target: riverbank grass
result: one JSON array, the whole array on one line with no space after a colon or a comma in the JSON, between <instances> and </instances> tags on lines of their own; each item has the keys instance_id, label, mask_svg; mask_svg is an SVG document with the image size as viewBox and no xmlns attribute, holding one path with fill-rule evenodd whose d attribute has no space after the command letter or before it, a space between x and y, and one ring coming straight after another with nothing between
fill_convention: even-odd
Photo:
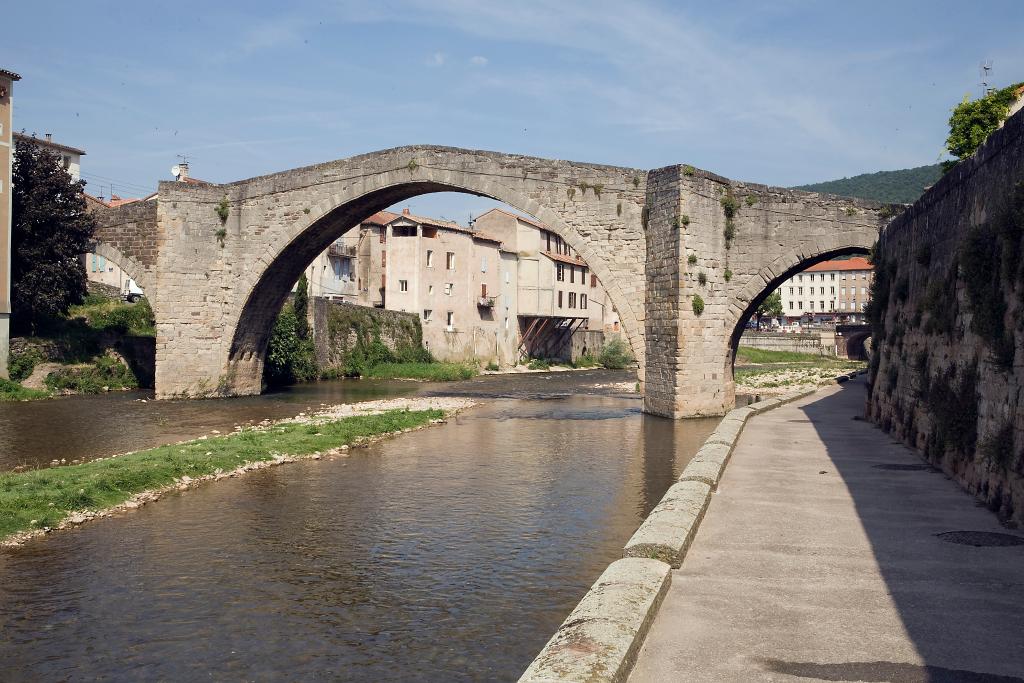
<instances>
[{"instance_id":1,"label":"riverbank grass","mask_svg":"<svg viewBox=\"0 0 1024 683\"><path fill-rule=\"evenodd\" d=\"M280 456L305 456L351 444L360 439L421 426L444 416L444 410L429 409L416 411L395 410L373 415L359 415L326 422L277 424L267 429L255 429L155 448L78 465L57 467L25 472L0 474L0 538L16 533L57 526L74 512L110 508L125 502L135 494L172 485L183 476L195 478L234 470L248 463L272 460Z\"/></svg>"},{"instance_id":2,"label":"riverbank grass","mask_svg":"<svg viewBox=\"0 0 1024 683\"><path fill-rule=\"evenodd\" d=\"M836 375L867 367L864 362L816 354L758 349L740 346L736 353L735 381L740 388L751 390L765 390L790 388L798 386L816 386L833 382Z\"/></svg>"},{"instance_id":3,"label":"riverbank grass","mask_svg":"<svg viewBox=\"0 0 1024 683\"><path fill-rule=\"evenodd\" d=\"M0 401L23 401L44 399L52 397L49 392L22 387L19 383L0 378Z\"/></svg>"},{"instance_id":4,"label":"riverbank grass","mask_svg":"<svg viewBox=\"0 0 1024 683\"><path fill-rule=\"evenodd\" d=\"M369 367L364 371L363 376L380 379L413 379L433 381L452 381L469 379L480 373L476 366L464 363L436 362L399 362L397 363L382 363Z\"/></svg>"}]
</instances>

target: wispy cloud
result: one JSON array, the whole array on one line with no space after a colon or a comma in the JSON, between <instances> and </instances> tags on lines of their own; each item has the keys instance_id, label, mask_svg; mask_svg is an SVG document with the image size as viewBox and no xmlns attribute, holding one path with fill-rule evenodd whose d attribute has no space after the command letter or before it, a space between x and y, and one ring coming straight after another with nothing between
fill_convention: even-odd
<instances>
[{"instance_id":1,"label":"wispy cloud","mask_svg":"<svg viewBox=\"0 0 1024 683\"><path fill-rule=\"evenodd\" d=\"M483 67L488 65L489 61L485 56L476 55L470 58L469 61L470 65L478 67Z\"/></svg>"},{"instance_id":2,"label":"wispy cloud","mask_svg":"<svg viewBox=\"0 0 1024 683\"><path fill-rule=\"evenodd\" d=\"M446 55L442 52L436 51L429 56L425 61L425 65L432 67L441 67L446 63L447 59Z\"/></svg>"}]
</instances>

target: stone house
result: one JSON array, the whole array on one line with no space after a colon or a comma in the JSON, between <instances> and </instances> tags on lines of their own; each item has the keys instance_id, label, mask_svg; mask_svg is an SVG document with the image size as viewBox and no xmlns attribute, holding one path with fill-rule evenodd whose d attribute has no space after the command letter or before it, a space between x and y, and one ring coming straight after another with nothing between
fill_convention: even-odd
<instances>
[{"instance_id":1,"label":"stone house","mask_svg":"<svg viewBox=\"0 0 1024 683\"><path fill-rule=\"evenodd\" d=\"M518 264L518 279L517 284L519 331L526 350L530 355L563 357L568 356L570 344L578 350L595 350L602 342L605 334L619 334L618 314L601 284L583 260L555 233L533 219L495 208L474 219L474 228L501 240L506 249L515 253Z\"/></svg>"}]
</instances>

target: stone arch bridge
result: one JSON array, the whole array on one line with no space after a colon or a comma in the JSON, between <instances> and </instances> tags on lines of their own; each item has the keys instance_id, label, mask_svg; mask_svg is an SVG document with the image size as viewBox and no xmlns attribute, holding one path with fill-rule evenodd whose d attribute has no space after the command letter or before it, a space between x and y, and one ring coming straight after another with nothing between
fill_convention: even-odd
<instances>
[{"instance_id":1,"label":"stone arch bridge","mask_svg":"<svg viewBox=\"0 0 1024 683\"><path fill-rule=\"evenodd\" d=\"M722 414L734 404L733 357L743 325L763 298L792 273L832 256L866 251L874 243L883 222L878 205L862 201L737 182L686 165L644 170L434 146L412 146L392 149L222 185L161 182L155 201L138 202L99 213L95 249L118 264L146 290L157 318L156 389L158 398L259 394L264 357L273 321L296 279L319 252L370 214L412 197L430 192L455 191L494 198L536 218L557 233L585 259L617 307L624 334L638 359L647 412L673 417ZM228 208L223 221L218 207Z\"/></svg>"}]
</instances>

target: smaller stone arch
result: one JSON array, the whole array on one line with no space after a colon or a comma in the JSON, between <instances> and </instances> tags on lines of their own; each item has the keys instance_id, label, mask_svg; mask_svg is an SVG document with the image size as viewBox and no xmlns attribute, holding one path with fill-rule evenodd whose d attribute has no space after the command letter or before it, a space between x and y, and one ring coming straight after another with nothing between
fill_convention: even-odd
<instances>
[{"instance_id":1,"label":"smaller stone arch","mask_svg":"<svg viewBox=\"0 0 1024 683\"><path fill-rule=\"evenodd\" d=\"M803 256L799 253L779 256L748 281L736 296L736 305L730 310L734 314L726 323L731 326L730 347L730 368L734 361L739 342L747 322L756 312L761 303L785 282L789 278L818 263L842 256L853 255L867 255L870 249L860 244L847 244L842 246L810 256Z\"/></svg>"},{"instance_id":2,"label":"smaller stone arch","mask_svg":"<svg viewBox=\"0 0 1024 683\"><path fill-rule=\"evenodd\" d=\"M155 298L149 271L132 257L125 254L111 244L100 241L96 241L91 244L91 252L103 257L119 267L141 287L151 301Z\"/></svg>"}]
</instances>

